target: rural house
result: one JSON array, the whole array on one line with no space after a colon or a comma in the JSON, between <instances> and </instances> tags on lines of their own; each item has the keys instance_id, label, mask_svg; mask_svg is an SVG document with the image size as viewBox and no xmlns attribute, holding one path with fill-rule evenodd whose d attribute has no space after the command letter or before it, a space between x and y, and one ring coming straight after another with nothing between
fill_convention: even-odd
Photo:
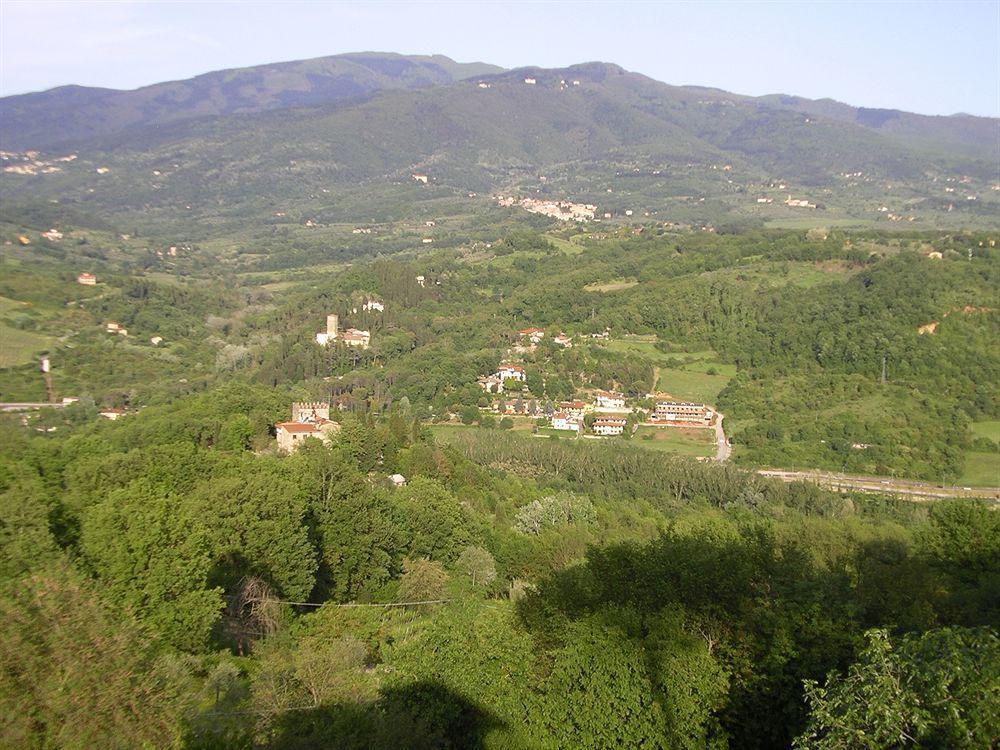
<instances>
[{"instance_id":1,"label":"rural house","mask_svg":"<svg viewBox=\"0 0 1000 750\"><path fill-rule=\"evenodd\" d=\"M604 391L598 391L595 398L595 403L598 409L617 410L625 409L625 400L622 394Z\"/></svg>"}]
</instances>

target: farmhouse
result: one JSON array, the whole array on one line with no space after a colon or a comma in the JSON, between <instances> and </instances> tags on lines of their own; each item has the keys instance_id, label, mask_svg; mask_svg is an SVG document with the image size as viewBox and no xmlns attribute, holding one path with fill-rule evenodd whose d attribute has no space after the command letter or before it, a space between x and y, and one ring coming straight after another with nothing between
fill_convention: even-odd
<instances>
[{"instance_id":1,"label":"farmhouse","mask_svg":"<svg viewBox=\"0 0 1000 750\"><path fill-rule=\"evenodd\" d=\"M579 420L583 418L586 405L583 401L572 401L570 402L563 402L559 404L559 410L567 415L572 419Z\"/></svg>"},{"instance_id":2,"label":"farmhouse","mask_svg":"<svg viewBox=\"0 0 1000 750\"><path fill-rule=\"evenodd\" d=\"M279 449L289 453L294 452L306 438L316 438L325 443L330 443L329 435L337 430L332 428L340 426L332 422L314 423L284 422L275 424L276 438Z\"/></svg>"},{"instance_id":3,"label":"farmhouse","mask_svg":"<svg viewBox=\"0 0 1000 750\"><path fill-rule=\"evenodd\" d=\"M96 276L90 273L85 272L78 275L77 279L77 283L82 285L95 286L97 282Z\"/></svg>"},{"instance_id":4,"label":"farmhouse","mask_svg":"<svg viewBox=\"0 0 1000 750\"><path fill-rule=\"evenodd\" d=\"M364 349L368 349L370 345L370 341L371 335L369 331L352 328L348 328L340 335L340 340L348 346Z\"/></svg>"},{"instance_id":5,"label":"farmhouse","mask_svg":"<svg viewBox=\"0 0 1000 750\"><path fill-rule=\"evenodd\" d=\"M556 344L565 348L572 348L572 338L564 333L560 333L553 339Z\"/></svg>"},{"instance_id":6,"label":"farmhouse","mask_svg":"<svg viewBox=\"0 0 1000 750\"><path fill-rule=\"evenodd\" d=\"M570 430L575 432L579 432L582 426L579 418L565 412L555 412L551 418L551 425L553 429L560 430Z\"/></svg>"},{"instance_id":7,"label":"farmhouse","mask_svg":"<svg viewBox=\"0 0 1000 750\"><path fill-rule=\"evenodd\" d=\"M383 303L379 301L375 300L367 300L362 306L363 311L375 311L384 312L385 307Z\"/></svg>"},{"instance_id":8,"label":"farmhouse","mask_svg":"<svg viewBox=\"0 0 1000 750\"><path fill-rule=\"evenodd\" d=\"M111 333L127 337L128 333L127 329L123 327L118 323L114 321L108 321L106 324L105 329L107 333Z\"/></svg>"},{"instance_id":9,"label":"farmhouse","mask_svg":"<svg viewBox=\"0 0 1000 750\"><path fill-rule=\"evenodd\" d=\"M655 404L654 412L650 419L654 422L675 422L698 423L709 423L713 414L713 410L704 404L668 401L660 401Z\"/></svg>"},{"instance_id":10,"label":"farmhouse","mask_svg":"<svg viewBox=\"0 0 1000 750\"><path fill-rule=\"evenodd\" d=\"M486 376L481 376L477 381L478 385L487 393L494 393L498 394L503 392L503 381L495 375L490 375Z\"/></svg>"},{"instance_id":11,"label":"farmhouse","mask_svg":"<svg viewBox=\"0 0 1000 750\"><path fill-rule=\"evenodd\" d=\"M280 450L290 453L296 450L306 438L316 438L328 444L332 435L340 431L340 425L329 420L330 406L328 402L297 402L292 404L292 421L275 424L276 441Z\"/></svg>"},{"instance_id":12,"label":"farmhouse","mask_svg":"<svg viewBox=\"0 0 1000 750\"><path fill-rule=\"evenodd\" d=\"M603 416L594 420L592 428L595 434L605 436L610 436L621 435L624 431L627 421L625 417Z\"/></svg>"},{"instance_id":13,"label":"farmhouse","mask_svg":"<svg viewBox=\"0 0 1000 750\"><path fill-rule=\"evenodd\" d=\"M595 398L595 403L598 409L602 409L617 410L625 408L625 400L622 394L604 391L598 391Z\"/></svg>"},{"instance_id":14,"label":"farmhouse","mask_svg":"<svg viewBox=\"0 0 1000 750\"><path fill-rule=\"evenodd\" d=\"M544 338L545 334L544 329L531 327L518 331L518 336L522 339L527 338L531 343L536 344L540 342Z\"/></svg>"},{"instance_id":15,"label":"farmhouse","mask_svg":"<svg viewBox=\"0 0 1000 750\"><path fill-rule=\"evenodd\" d=\"M786 200L785 204L791 207L816 208L816 204L811 203L807 200L803 199L799 199L793 198L789 195Z\"/></svg>"},{"instance_id":16,"label":"farmhouse","mask_svg":"<svg viewBox=\"0 0 1000 750\"><path fill-rule=\"evenodd\" d=\"M104 408L99 413L100 416L110 420L115 421L126 414L125 410L116 408Z\"/></svg>"}]
</instances>

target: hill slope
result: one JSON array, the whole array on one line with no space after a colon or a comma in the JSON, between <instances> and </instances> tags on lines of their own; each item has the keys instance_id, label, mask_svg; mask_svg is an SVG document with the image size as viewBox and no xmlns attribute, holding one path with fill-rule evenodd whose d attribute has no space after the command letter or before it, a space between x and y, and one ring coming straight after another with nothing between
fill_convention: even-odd
<instances>
[{"instance_id":1,"label":"hill slope","mask_svg":"<svg viewBox=\"0 0 1000 750\"><path fill-rule=\"evenodd\" d=\"M480 63L460 64L444 56L409 56L387 53L365 52L213 72L186 80L161 83L130 91L71 86L0 99L0 142L6 150L26 148L40 149L112 134L133 126L159 125L206 116L259 112L274 109L335 103L362 98L378 90L423 88L499 71L499 67Z\"/></svg>"},{"instance_id":2,"label":"hill slope","mask_svg":"<svg viewBox=\"0 0 1000 750\"><path fill-rule=\"evenodd\" d=\"M421 200L451 200L451 207L433 209L469 214L468 194L500 192L589 202L606 212L706 223L723 220L836 222L883 219L886 213L931 225L996 224L996 192L988 189L995 177L996 149L977 127L937 138L917 115L896 118L910 123L901 136L891 127L853 121L843 105L830 105L831 116L796 109L794 101L744 97L716 90L670 86L610 64L590 63L558 69L525 68L430 86L412 59L377 57L392 64L399 75L364 97L300 106L181 119L131 127L72 145L79 158L53 173L7 176L0 185L0 197L14 207L56 201L62 207L99 213L146 230L184 231L186 237L213 236L287 216L287 223L393 221L410 214ZM809 197L817 210L786 208L783 201L792 192ZM275 87L267 100L276 107L292 92ZM767 192L774 207L760 208L756 197ZM414 183L412 173L427 174L428 184ZM442 80L459 75L442 67ZM336 65L361 63L336 57ZM805 110L826 107L806 102ZM241 106L235 97L226 106Z\"/></svg>"}]
</instances>

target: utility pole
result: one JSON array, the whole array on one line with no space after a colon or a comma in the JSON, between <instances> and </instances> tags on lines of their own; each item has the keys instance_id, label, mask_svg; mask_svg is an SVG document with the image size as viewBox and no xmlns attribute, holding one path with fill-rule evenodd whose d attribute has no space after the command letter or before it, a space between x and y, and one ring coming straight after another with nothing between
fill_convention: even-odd
<instances>
[{"instance_id":1,"label":"utility pole","mask_svg":"<svg viewBox=\"0 0 1000 750\"><path fill-rule=\"evenodd\" d=\"M50 369L50 359L46 356L41 359L41 370L45 383L46 388L47 400L50 403L54 403L54 396L53 387Z\"/></svg>"}]
</instances>

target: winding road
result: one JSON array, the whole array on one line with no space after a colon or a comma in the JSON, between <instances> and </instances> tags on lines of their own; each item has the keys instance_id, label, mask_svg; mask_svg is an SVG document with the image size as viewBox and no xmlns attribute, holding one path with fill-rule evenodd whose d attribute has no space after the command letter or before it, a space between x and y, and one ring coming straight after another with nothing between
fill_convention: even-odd
<instances>
[{"instance_id":1,"label":"winding road","mask_svg":"<svg viewBox=\"0 0 1000 750\"><path fill-rule=\"evenodd\" d=\"M724 415L720 412L716 412L717 417L714 426L716 438L716 454L714 460L718 462L727 462L731 455L732 449L726 436L723 425Z\"/></svg>"}]
</instances>

